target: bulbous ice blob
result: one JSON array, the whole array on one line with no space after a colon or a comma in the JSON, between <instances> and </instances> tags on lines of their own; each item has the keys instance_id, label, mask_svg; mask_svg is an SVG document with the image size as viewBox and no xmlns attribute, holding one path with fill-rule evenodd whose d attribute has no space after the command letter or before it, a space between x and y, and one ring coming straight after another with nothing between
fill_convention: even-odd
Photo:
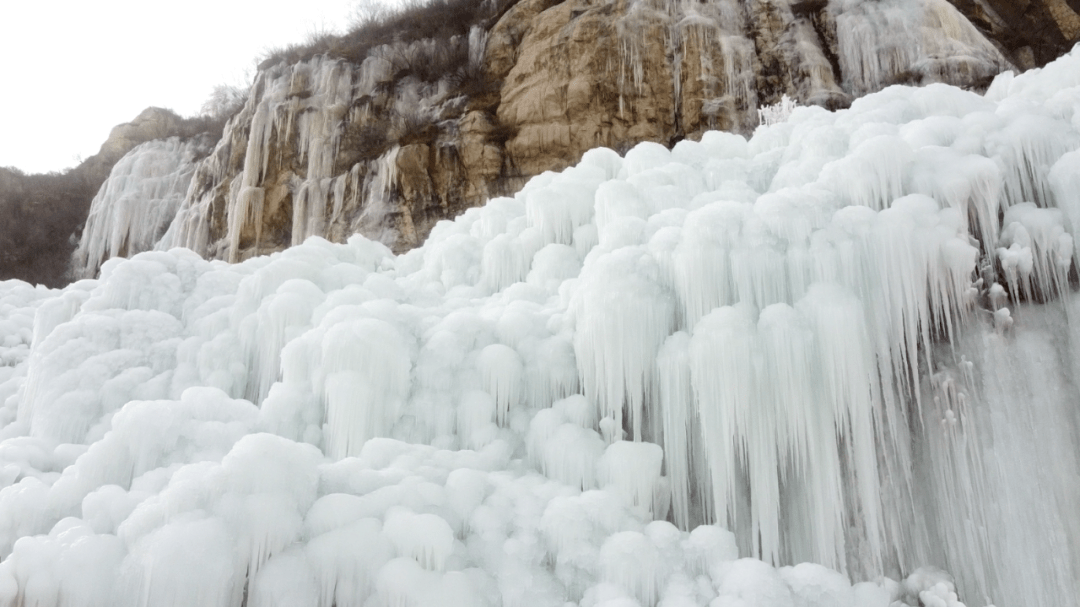
<instances>
[{"instance_id":1,"label":"bulbous ice blob","mask_svg":"<svg viewBox=\"0 0 1080 607\"><path fill-rule=\"evenodd\" d=\"M414 558L425 569L433 571L442 571L447 559L454 550L454 532L445 520L434 514L415 514L408 511L395 509L387 513L386 523L384 527L384 533L394 545L399 556Z\"/></svg>"}]
</instances>

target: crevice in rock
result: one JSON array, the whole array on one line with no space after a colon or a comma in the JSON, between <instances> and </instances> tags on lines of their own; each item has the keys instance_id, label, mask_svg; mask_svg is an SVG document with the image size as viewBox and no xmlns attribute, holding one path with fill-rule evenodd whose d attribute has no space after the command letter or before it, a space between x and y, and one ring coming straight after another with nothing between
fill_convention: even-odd
<instances>
[{"instance_id":1,"label":"crevice in rock","mask_svg":"<svg viewBox=\"0 0 1080 607\"><path fill-rule=\"evenodd\" d=\"M831 18L826 9L827 2L823 0L807 0L798 4L802 10L796 11L796 4L792 7L796 17L808 19L819 39L821 48L831 67L835 82L843 86L843 74L839 57L836 46L835 24L831 22Z\"/></svg>"}]
</instances>

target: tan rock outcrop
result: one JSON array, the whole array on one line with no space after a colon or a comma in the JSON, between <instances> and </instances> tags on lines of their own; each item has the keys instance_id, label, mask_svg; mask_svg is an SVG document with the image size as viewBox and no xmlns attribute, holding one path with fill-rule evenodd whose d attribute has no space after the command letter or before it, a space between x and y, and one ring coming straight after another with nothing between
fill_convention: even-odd
<instances>
[{"instance_id":1,"label":"tan rock outcrop","mask_svg":"<svg viewBox=\"0 0 1080 607\"><path fill-rule=\"evenodd\" d=\"M522 38L516 53L496 45L490 49L496 76L506 79L497 113L500 123L517 125L518 133L505 147L510 163L526 176L573 164L585 150L601 145L622 150L642 140L670 143L682 138L697 138L707 128L749 133L757 124L757 107L778 102L783 95L811 104L835 108L845 106L852 98L897 82L949 82L970 87L1008 67L1006 59L945 0L910 2L778 2L769 0L721 1L702 3L566 1L536 13L539 0L521 4L521 13L532 17L532 26L522 29L518 15L510 11L492 30L492 41Z\"/></svg>"}]
</instances>

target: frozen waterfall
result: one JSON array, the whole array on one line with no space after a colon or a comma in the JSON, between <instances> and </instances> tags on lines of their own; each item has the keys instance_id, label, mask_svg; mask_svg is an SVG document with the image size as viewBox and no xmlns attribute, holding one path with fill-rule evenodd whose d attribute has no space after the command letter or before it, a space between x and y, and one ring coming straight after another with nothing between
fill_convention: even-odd
<instances>
[{"instance_id":1,"label":"frozen waterfall","mask_svg":"<svg viewBox=\"0 0 1080 607\"><path fill-rule=\"evenodd\" d=\"M183 140L177 136L162 140L153 140L137 146L119 160L93 200L78 248L73 255L73 273L80 278L94 277L103 262L111 257L124 257L154 248L172 222L189 188L197 161L209 152L209 142L204 136Z\"/></svg>"},{"instance_id":2,"label":"frozen waterfall","mask_svg":"<svg viewBox=\"0 0 1080 607\"><path fill-rule=\"evenodd\" d=\"M1080 50L1042 69L999 76L984 97L944 85L887 88L835 113L808 106L746 138L714 131L670 149L646 142L625 154L593 149L574 168L535 177L520 191L437 226L424 246L400 256L360 235L337 245L316 237L279 253L230 265L179 248L106 261L99 276L54 292L11 281L0 284L0 606L532 606L631 607L731 606L1068 605L1076 601L1080 563L1078 423L1080 344L1074 229L1080 219Z\"/></svg>"}]
</instances>

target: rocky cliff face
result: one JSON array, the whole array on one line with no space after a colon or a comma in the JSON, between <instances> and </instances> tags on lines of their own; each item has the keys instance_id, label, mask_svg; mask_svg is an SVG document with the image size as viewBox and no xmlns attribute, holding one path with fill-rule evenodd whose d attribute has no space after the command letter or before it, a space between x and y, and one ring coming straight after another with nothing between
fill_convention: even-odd
<instances>
[{"instance_id":1,"label":"rocky cliff face","mask_svg":"<svg viewBox=\"0 0 1080 607\"><path fill-rule=\"evenodd\" d=\"M222 141L197 170L189 197L159 247L186 246L206 255L234 261L297 244L313 234L339 241L359 231L400 251L419 244L438 220L454 216L499 190L498 181L507 168L501 147L491 142L493 115L476 109L467 96L458 93L448 77L427 78L416 68L444 51L423 40L412 43L378 48L359 65L322 56L293 65L279 65L259 73L246 107L227 124ZM483 71L486 33L477 29L466 39L451 41L467 54L464 67L477 74Z\"/></svg>"},{"instance_id":2,"label":"rocky cliff face","mask_svg":"<svg viewBox=\"0 0 1080 607\"><path fill-rule=\"evenodd\" d=\"M1043 65L1070 49L1080 38L1080 0L949 0L975 25L1000 46L1013 63L1023 70Z\"/></svg>"},{"instance_id":3,"label":"rocky cliff face","mask_svg":"<svg viewBox=\"0 0 1080 607\"><path fill-rule=\"evenodd\" d=\"M340 242L357 231L400 252L421 244L435 223L519 187L528 177L574 164L590 147L603 146L622 151L643 140L669 144L714 128L748 134L758 123L758 109L784 97L833 109L847 106L855 97L895 84L949 83L974 88L985 86L996 73L1040 59L1050 46L1034 50L1017 32L1030 32L1005 9L1013 4L983 0L712 0L705 2L668 2L657 0L519 0L487 29L478 27L448 43L422 40L377 47L358 62L321 56L290 65L280 64L259 72L246 107L229 121L220 144L196 169L188 195L158 249L184 245L206 256L234 261L290 247L313 235ZM1073 38L1076 14L1061 0L1028 1L1022 18L1050 15L1039 22Z\"/></svg>"},{"instance_id":4,"label":"rocky cliff face","mask_svg":"<svg viewBox=\"0 0 1080 607\"><path fill-rule=\"evenodd\" d=\"M944 82L973 87L1009 66L1006 60L966 19L944 0L864 2L855 1L805 2L719 0L707 3L620 2L605 4L566 2L543 9L546 0L526 0L506 15L493 32L488 56L491 67L505 82L497 112L500 122L518 126L519 135L508 142L507 152L517 168L527 175L570 164L589 148L603 146L619 149L644 140L672 143L682 138L698 138L707 128L747 133L757 125L757 109L787 95L802 102L834 109L848 105L853 98L898 82ZM514 44L515 33L525 25L520 44Z\"/></svg>"}]
</instances>

